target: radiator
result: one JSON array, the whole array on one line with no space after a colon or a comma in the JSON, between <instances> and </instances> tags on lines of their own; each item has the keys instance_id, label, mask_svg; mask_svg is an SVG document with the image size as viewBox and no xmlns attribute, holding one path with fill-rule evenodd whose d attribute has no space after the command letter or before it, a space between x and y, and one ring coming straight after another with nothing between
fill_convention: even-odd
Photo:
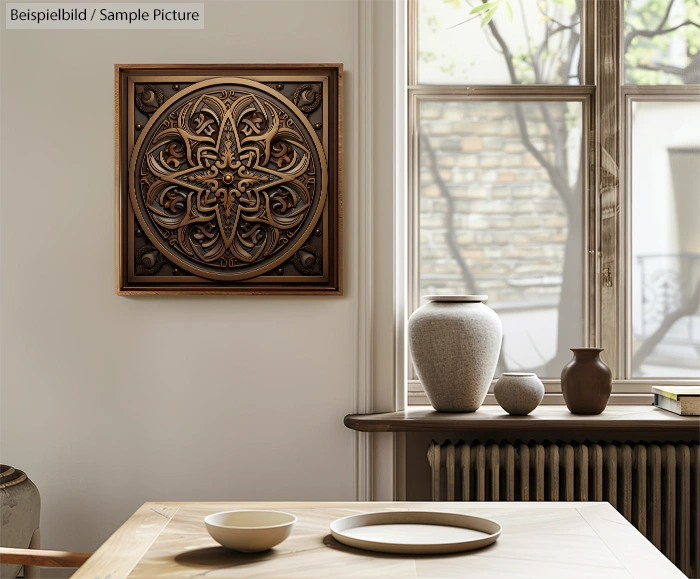
<instances>
[{"instance_id":1,"label":"radiator","mask_svg":"<svg viewBox=\"0 0 700 579\"><path fill-rule=\"evenodd\" d=\"M433 441L428 449L428 460L432 470L432 500L495 501L608 501L614 507L689 577L700 577L700 445L696 443L538 443L452 443L448 441L441 445Z\"/></svg>"}]
</instances>

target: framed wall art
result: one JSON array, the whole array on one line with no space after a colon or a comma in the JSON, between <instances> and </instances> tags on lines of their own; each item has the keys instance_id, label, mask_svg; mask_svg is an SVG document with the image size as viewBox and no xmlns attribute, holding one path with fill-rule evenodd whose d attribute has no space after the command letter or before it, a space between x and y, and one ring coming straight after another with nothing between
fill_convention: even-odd
<instances>
[{"instance_id":1,"label":"framed wall art","mask_svg":"<svg viewBox=\"0 0 700 579\"><path fill-rule=\"evenodd\" d=\"M342 294L342 198L341 194L342 92L342 64L280 64L274 65L116 65L117 215L117 293L125 295L156 294Z\"/></svg>"}]
</instances>

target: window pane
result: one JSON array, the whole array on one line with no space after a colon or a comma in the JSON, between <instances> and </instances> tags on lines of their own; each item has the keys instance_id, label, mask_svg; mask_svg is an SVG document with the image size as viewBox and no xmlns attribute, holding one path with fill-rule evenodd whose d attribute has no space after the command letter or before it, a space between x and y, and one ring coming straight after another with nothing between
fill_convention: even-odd
<instances>
[{"instance_id":1,"label":"window pane","mask_svg":"<svg viewBox=\"0 0 700 579\"><path fill-rule=\"evenodd\" d=\"M633 340L632 377L700 377L700 102L634 102L632 126L632 320Z\"/></svg>"},{"instance_id":2,"label":"window pane","mask_svg":"<svg viewBox=\"0 0 700 579\"><path fill-rule=\"evenodd\" d=\"M495 9L490 23L481 28L482 17L491 13L470 14L471 10L482 5L478 0L418 0L418 84L579 84L580 32L580 2L575 0L499 0L488 4Z\"/></svg>"},{"instance_id":3,"label":"window pane","mask_svg":"<svg viewBox=\"0 0 700 579\"><path fill-rule=\"evenodd\" d=\"M581 182L582 104L559 102L536 103L441 101L423 101L420 105L420 294L488 294L488 304L500 315L504 329L504 342L498 371L532 371L543 377L559 377L563 365L572 357L568 348L583 344L582 295L582 186Z\"/></svg>"},{"instance_id":4,"label":"window pane","mask_svg":"<svg viewBox=\"0 0 700 579\"><path fill-rule=\"evenodd\" d=\"M625 61L625 80L626 84L647 85L672 84L700 84L700 3L696 0L625 0L625 37L624 41Z\"/></svg>"}]
</instances>

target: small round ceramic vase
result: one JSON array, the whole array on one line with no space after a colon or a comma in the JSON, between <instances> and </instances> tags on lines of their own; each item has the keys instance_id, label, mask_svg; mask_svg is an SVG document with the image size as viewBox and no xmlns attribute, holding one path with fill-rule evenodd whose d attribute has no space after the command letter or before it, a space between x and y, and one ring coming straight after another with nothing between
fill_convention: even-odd
<instances>
[{"instance_id":1,"label":"small round ceramic vase","mask_svg":"<svg viewBox=\"0 0 700 579\"><path fill-rule=\"evenodd\" d=\"M0 512L1 516L0 535L0 547L27 548L30 544L35 532L39 528L40 510L40 496L37 488L24 472L7 465L0 464ZM14 564L1 564L0 569L0 577L16 577L22 565Z\"/></svg>"},{"instance_id":2,"label":"small round ceramic vase","mask_svg":"<svg viewBox=\"0 0 700 579\"><path fill-rule=\"evenodd\" d=\"M540 379L533 373L503 373L494 386L494 395L499 405L509 414L519 416L526 415L533 411L541 402L544 396L545 391L544 386Z\"/></svg>"},{"instance_id":3,"label":"small round ceramic vase","mask_svg":"<svg viewBox=\"0 0 700 579\"><path fill-rule=\"evenodd\" d=\"M502 340L502 327L500 319L494 311L483 303L488 297L484 295L453 295L449 296L425 296L427 302L413 313L409 319L407 329L409 346L416 372L423 386L430 403L436 410L444 412L474 412L482 405L495 372Z\"/></svg>"},{"instance_id":4,"label":"small round ceramic vase","mask_svg":"<svg viewBox=\"0 0 700 579\"><path fill-rule=\"evenodd\" d=\"M600 358L601 348L570 348L574 354L573 359L563 368L561 376L561 386L564 399L569 411L575 414L597 415L603 412L608 402L612 389L612 373L610 369Z\"/></svg>"}]
</instances>

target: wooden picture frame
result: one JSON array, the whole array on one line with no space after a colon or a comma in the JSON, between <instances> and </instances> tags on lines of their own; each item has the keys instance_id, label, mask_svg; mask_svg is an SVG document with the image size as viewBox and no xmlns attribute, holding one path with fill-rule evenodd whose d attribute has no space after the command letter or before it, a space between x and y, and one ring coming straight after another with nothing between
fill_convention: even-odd
<instances>
[{"instance_id":1,"label":"wooden picture frame","mask_svg":"<svg viewBox=\"0 0 700 579\"><path fill-rule=\"evenodd\" d=\"M297 64L241 65L218 64L214 65L115 65L116 119L116 292L120 295L165 294L211 294L342 295L342 64Z\"/></svg>"}]
</instances>

